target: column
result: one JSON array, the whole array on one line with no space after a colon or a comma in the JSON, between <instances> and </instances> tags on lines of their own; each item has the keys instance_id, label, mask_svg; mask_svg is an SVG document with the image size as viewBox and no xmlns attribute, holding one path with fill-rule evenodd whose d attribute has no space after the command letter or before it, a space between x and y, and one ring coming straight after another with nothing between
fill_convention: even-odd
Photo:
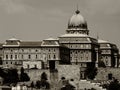
<instances>
[{"instance_id":1,"label":"column","mask_svg":"<svg viewBox=\"0 0 120 90\"><path fill-rule=\"evenodd\" d=\"M115 57L115 67L118 67L118 62L116 54Z\"/></svg>"},{"instance_id":2,"label":"column","mask_svg":"<svg viewBox=\"0 0 120 90\"><path fill-rule=\"evenodd\" d=\"M96 67L98 67L98 48L95 49L96 55Z\"/></svg>"}]
</instances>

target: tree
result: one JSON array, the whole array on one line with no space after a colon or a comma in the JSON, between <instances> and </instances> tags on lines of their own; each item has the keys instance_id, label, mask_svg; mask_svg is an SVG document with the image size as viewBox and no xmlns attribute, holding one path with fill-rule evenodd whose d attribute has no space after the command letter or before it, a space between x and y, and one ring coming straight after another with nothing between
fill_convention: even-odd
<instances>
[{"instance_id":1,"label":"tree","mask_svg":"<svg viewBox=\"0 0 120 90\"><path fill-rule=\"evenodd\" d=\"M32 80L30 87L31 85L32 90L33 90L33 89L35 86L33 81Z\"/></svg>"},{"instance_id":2,"label":"tree","mask_svg":"<svg viewBox=\"0 0 120 90\"><path fill-rule=\"evenodd\" d=\"M87 78L93 80L97 74L97 69L94 64L95 63L89 63L87 66L86 71L85 69L85 74Z\"/></svg>"},{"instance_id":3,"label":"tree","mask_svg":"<svg viewBox=\"0 0 120 90\"><path fill-rule=\"evenodd\" d=\"M106 66L104 62L103 61L99 61L98 63L98 67L104 67L105 69Z\"/></svg>"},{"instance_id":4,"label":"tree","mask_svg":"<svg viewBox=\"0 0 120 90\"><path fill-rule=\"evenodd\" d=\"M1 69L0 67L0 76L4 79L3 83L6 84L7 83L9 84L13 83L17 83L19 79L18 76L17 69Z\"/></svg>"},{"instance_id":5,"label":"tree","mask_svg":"<svg viewBox=\"0 0 120 90\"><path fill-rule=\"evenodd\" d=\"M36 85L35 85L39 90L41 86L41 82L38 80L37 82L36 80Z\"/></svg>"},{"instance_id":6,"label":"tree","mask_svg":"<svg viewBox=\"0 0 120 90\"><path fill-rule=\"evenodd\" d=\"M36 83L36 87L40 89L40 88L45 87L45 89L50 89L50 85L48 81L47 80L47 75L44 71L41 75L41 81L38 80Z\"/></svg>"},{"instance_id":7,"label":"tree","mask_svg":"<svg viewBox=\"0 0 120 90\"><path fill-rule=\"evenodd\" d=\"M120 84L118 80L116 79L114 79L110 84L108 87L108 90L120 90Z\"/></svg>"},{"instance_id":8,"label":"tree","mask_svg":"<svg viewBox=\"0 0 120 90\"><path fill-rule=\"evenodd\" d=\"M27 75L28 74L24 72L24 68L22 66L20 76L20 81L23 81L21 82L25 81L29 81L30 79L31 78Z\"/></svg>"},{"instance_id":9,"label":"tree","mask_svg":"<svg viewBox=\"0 0 120 90\"><path fill-rule=\"evenodd\" d=\"M41 80L47 80L47 75L44 71L41 75Z\"/></svg>"}]
</instances>

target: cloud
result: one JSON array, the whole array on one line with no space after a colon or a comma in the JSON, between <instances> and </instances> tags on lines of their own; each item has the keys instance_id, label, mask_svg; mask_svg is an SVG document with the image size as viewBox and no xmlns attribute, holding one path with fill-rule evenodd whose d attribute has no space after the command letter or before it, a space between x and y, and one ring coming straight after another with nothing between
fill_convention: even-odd
<instances>
[{"instance_id":1,"label":"cloud","mask_svg":"<svg viewBox=\"0 0 120 90\"><path fill-rule=\"evenodd\" d=\"M32 8L24 4L22 0L0 0L0 7L1 7L8 13L16 13L27 12L25 11L29 8Z\"/></svg>"}]
</instances>

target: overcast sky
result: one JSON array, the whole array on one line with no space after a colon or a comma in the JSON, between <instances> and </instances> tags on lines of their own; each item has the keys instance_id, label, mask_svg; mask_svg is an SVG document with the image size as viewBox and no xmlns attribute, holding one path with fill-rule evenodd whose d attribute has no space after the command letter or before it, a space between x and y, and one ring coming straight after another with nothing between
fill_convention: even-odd
<instances>
[{"instance_id":1,"label":"overcast sky","mask_svg":"<svg viewBox=\"0 0 120 90\"><path fill-rule=\"evenodd\" d=\"M105 40L107 40L118 45L119 49L120 47L120 0L0 0L0 42L3 42L7 39L9 39L13 37L26 41L26 40L33 41L38 41L51 37L55 38L65 33L65 31L67 28L68 21L69 19L74 13L76 9L77 4L78 2L80 12L86 20L88 24L88 27L90 31L90 35L94 37L97 37L97 33L99 34L99 38Z\"/></svg>"}]
</instances>

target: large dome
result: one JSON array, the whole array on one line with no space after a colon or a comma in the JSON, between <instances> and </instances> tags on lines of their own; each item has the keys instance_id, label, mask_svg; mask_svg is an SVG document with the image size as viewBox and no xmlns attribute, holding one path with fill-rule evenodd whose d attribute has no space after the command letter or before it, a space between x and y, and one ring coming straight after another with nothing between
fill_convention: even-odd
<instances>
[{"instance_id":1,"label":"large dome","mask_svg":"<svg viewBox=\"0 0 120 90\"><path fill-rule=\"evenodd\" d=\"M69 29L74 28L78 28L87 29L87 23L82 15L81 15L79 10L77 10L73 16L69 19L68 23L68 27Z\"/></svg>"}]
</instances>

